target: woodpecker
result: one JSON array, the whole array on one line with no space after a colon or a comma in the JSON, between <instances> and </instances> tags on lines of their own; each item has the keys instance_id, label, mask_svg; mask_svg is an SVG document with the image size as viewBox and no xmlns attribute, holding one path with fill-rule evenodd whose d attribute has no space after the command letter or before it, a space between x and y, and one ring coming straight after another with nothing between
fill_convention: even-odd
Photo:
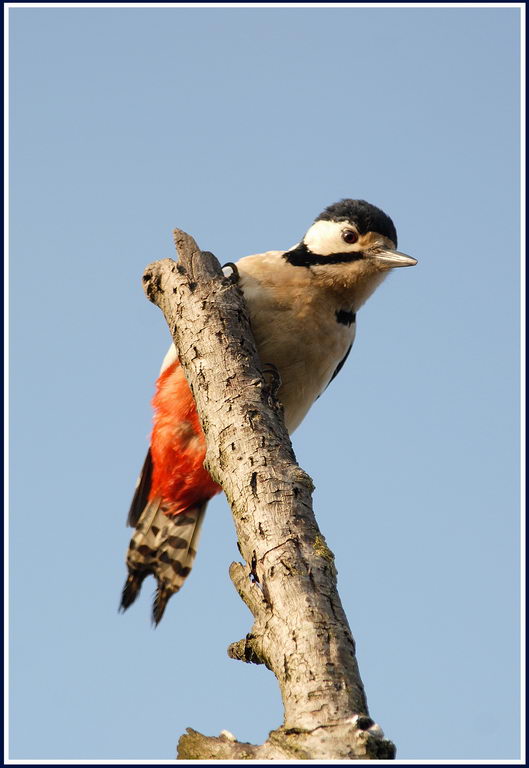
<instances>
[{"instance_id":1,"label":"woodpecker","mask_svg":"<svg viewBox=\"0 0 529 768\"><path fill-rule=\"evenodd\" d=\"M252 329L261 361L276 367L281 382L277 395L283 406L286 427L291 434L301 423L311 406L343 367L354 342L357 312L385 278L391 269L415 265L417 260L397 251L397 233L391 218L378 208L362 200L345 199L327 207L314 221L302 239L287 251L270 251L241 258L236 264L239 283L247 303ZM153 401L154 419L150 445L134 494L127 521L135 530L127 555L128 576L123 590L120 608L125 611L135 600L145 577L152 574L158 582L151 616L156 626L163 615L168 599L181 588L192 567L207 503L221 489L203 467L206 445L192 395L178 360L175 348L172 344L160 369Z\"/></svg>"}]
</instances>

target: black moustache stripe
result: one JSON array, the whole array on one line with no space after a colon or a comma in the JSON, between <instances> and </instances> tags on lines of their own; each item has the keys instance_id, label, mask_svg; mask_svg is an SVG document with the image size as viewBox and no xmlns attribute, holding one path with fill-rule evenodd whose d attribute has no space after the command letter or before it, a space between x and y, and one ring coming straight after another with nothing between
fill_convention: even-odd
<instances>
[{"instance_id":1,"label":"black moustache stripe","mask_svg":"<svg viewBox=\"0 0 529 768\"><path fill-rule=\"evenodd\" d=\"M350 263L362 259L364 256L363 252L353 252L333 254L328 256L312 253L303 242L295 249L284 253L283 258L289 263L294 266L306 267L308 268L318 265L339 264Z\"/></svg>"}]
</instances>

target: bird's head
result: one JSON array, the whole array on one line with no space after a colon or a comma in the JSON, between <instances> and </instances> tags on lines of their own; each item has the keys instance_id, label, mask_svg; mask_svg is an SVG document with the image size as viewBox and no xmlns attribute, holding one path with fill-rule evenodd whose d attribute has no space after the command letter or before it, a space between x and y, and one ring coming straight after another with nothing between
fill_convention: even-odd
<instances>
[{"instance_id":1,"label":"bird's head","mask_svg":"<svg viewBox=\"0 0 529 768\"><path fill-rule=\"evenodd\" d=\"M285 255L293 263L298 261L300 266L310 266L352 263L356 261L360 262L376 271L384 271L392 268L415 265L417 260L396 250L397 242L397 233L391 218L375 206L362 200L345 199L327 207L315 220L301 241Z\"/></svg>"},{"instance_id":2,"label":"bird's head","mask_svg":"<svg viewBox=\"0 0 529 768\"><path fill-rule=\"evenodd\" d=\"M415 265L418 260L396 250L397 242L397 233L391 218L375 206L362 200L344 199L327 207L315 220L301 241L283 255L285 260L294 266L312 268L325 283L345 286L358 297L358 305L364 302L391 269Z\"/></svg>"}]
</instances>

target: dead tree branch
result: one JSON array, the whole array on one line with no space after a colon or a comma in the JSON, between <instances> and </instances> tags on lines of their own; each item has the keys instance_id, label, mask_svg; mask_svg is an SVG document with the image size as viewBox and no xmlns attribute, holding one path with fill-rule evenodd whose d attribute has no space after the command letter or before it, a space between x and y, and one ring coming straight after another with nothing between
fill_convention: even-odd
<instances>
[{"instance_id":1,"label":"dead tree branch","mask_svg":"<svg viewBox=\"0 0 529 768\"><path fill-rule=\"evenodd\" d=\"M190 729L179 739L179 759L393 759L395 746L383 738L379 727L369 718L366 699L355 656L355 644L337 592L334 557L318 527L312 509L312 479L297 465L280 407L263 377L263 366L257 354L242 293L233 277L226 278L213 254L201 252L191 236L176 229L175 242L180 258L178 263L168 259L148 265L143 277L146 296L162 310L170 329L202 423L208 445L205 465L214 479L223 487L232 509L241 552L246 564L233 563L230 569L231 580L255 618L250 632L227 650L232 658L266 665L278 678L284 706L284 724L273 732L262 747L241 743L226 735L211 739Z\"/></svg>"}]
</instances>

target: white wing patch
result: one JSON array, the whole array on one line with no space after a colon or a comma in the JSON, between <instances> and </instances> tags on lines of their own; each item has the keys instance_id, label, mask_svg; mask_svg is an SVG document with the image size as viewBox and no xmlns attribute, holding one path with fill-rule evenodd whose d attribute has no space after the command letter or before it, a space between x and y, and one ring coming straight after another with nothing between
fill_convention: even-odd
<instances>
[{"instance_id":1,"label":"white wing patch","mask_svg":"<svg viewBox=\"0 0 529 768\"><path fill-rule=\"evenodd\" d=\"M174 344L171 345L163 360L162 365L160 371L160 375L173 363L177 360L177 353Z\"/></svg>"}]
</instances>

